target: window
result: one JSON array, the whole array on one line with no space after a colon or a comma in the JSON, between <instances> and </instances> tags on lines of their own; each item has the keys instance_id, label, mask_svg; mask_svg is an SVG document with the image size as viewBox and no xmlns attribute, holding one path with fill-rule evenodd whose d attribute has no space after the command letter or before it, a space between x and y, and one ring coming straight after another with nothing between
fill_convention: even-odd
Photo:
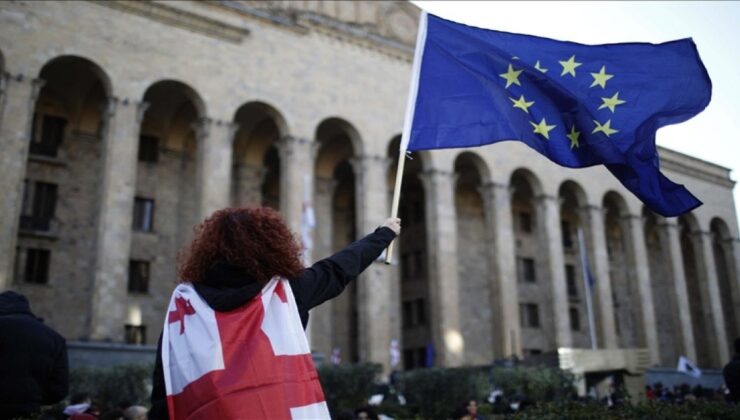
<instances>
[{"instance_id":1,"label":"window","mask_svg":"<svg viewBox=\"0 0 740 420\"><path fill-rule=\"evenodd\" d=\"M413 326L413 307L411 301L406 301L402 303L403 323L403 328L409 328Z\"/></svg>"},{"instance_id":2,"label":"window","mask_svg":"<svg viewBox=\"0 0 740 420\"><path fill-rule=\"evenodd\" d=\"M48 277L50 258L50 251L45 249L28 249L26 253L26 262L24 276L25 283L44 284L48 283Z\"/></svg>"},{"instance_id":3,"label":"window","mask_svg":"<svg viewBox=\"0 0 740 420\"><path fill-rule=\"evenodd\" d=\"M426 315L425 300L423 299L420 299L416 300L416 318L418 325L426 325Z\"/></svg>"},{"instance_id":4,"label":"window","mask_svg":"<svg viewBox=\"0 0 740 420\"><path fill-rule=\"evenodd\" d=\"M569 310L570 320L570 324L571 330L575 331L579 331L580 329L580 314L578 309L573 307L572 306Z\"/></svg>"},{"instance_id":5,"label":"window","mask_svg":"<svg viewBox=\"0 0 740 420\"><path fill-rule=\"evenodd\" d=\"M422 325L426 325L426 314L425 299L416 299L414 300L406 301L402 303L403 320L402 320L404 328L411 328Z\"/></svg>"},{"instance_id":6,"label":"window","mask_svg":"<svg viewBox=\"0 0 740 420\"><path fill-rule=\"evenodd\" d=\"M154 200L138 197L136 196L134 205L133 228L140 231L149 232L153 231L153 222Z\"/></svg>"},{"instance_id":7,"label":"window","mask_svg":"<svg viewBox=\"0 0 740 420\"><path fill-rule=\"evenodd\" d=\"M146 344L146 325L137 325L125 324L125 342L129 344Z\"/></svg>"},{"instance_id":8,"label":"window","mask_svg":"<svg viewBox=\"0 0 740 420\"><path fill-rule=\"evenodd\" d=\"M415 251L413 260L414 260L414 272L416 276L419 276L423 271L424 267L424 263L423 256L421 251Z\"/></svg>"},{"instance_id":9,"label":"window","mask_svg":"<svg viewBox=\"0 0 740 420\"><path fill-rule=\"evenodd\" d=\"M50 157L56 157L63 138L66 120L62 118L49 116L34 116L34 123L32 127L31 140L29 154L38 155ZM38 129L40 124L40 130Z\"/></svg>"},{"instance_id":10,"label":"window","mask_svg":"<svg viewBox=\"0 0 740 420\"><path fill-rule=\"evenodd\" d=\"M536 282L535 262L533 258L522 257L518 258L518 262L517 266L518 272L518 277L519 281L532 283Z\"/></svg>"},{"instance_id":11,"label":"window","mask_svg":"<svg viewBox=\"0 0 740 420\"><path fill-rule=\"evenodd\" d=\"M128 285L128 291L132 293L147 293L149 284L150 272L150 264L148 261L132 260L129 262Z\"/></svg>"},{"instance_id":12,"label":"window","mask_svg":"<svg viewBox=\"0 0 740 420\"><path fill-rule=\"evenodd\" d=\"M25 230L47 231L50 230L51 222L54 216L57 198L57 185L43 182L36 182L25 180L24 185L22 208L20 223L20 229Z\"/></svg>"},{"instance_id":13,"label":"window","mask_svg":"<svg viewBox=\"0 0 740 420\"><path fill-rule=\"evenodd\" d=\"M578 296L577 283L575 271L575 266L570 264L566 264L565 269L567 285L567 291L569 297L574 298Z\"/></svg>"},{"instance_id":14,"label":"window","mask_svg":"<svg viewBox=\"0 0 740 420\"><path fill-rule=\"evenodd\" d=\"M141 135L139 139L138 160L144 162L156 163L158 161L159 147L159 139L155 137L151 136Z\"/></svg>"},{"instance_id":15,"label":"window","mask_svg":"<svg viewBox=\"0 0 740 420\"><path fill-rule=\"evenodd\" d=\"M532 220L530 212L519 212L517 218L520 231L526 233L532 233Z\"/></svg>"},{"instance_id":16,"label":"window","mask_svg":"<svg viewBox=\"0 0 740 420\"><path fill-rule=\"evenodd\" d=\"M570 227L570 223L567 221L561 221L562 244L565 249L572 249L574 245L572 234Z\"/></svg>"},{"instance_id":17,"label":"window","mask_svg":"<svg viewBox=\"0 0 740 420\"><path fill-rule=\"evenodd\" d=\"M540 323L538 305L534 304L526 303L521 303L520 306L520 320L522 327L529 328L540 328Z\"/></svg>"},{"instance_id":18,"label":"window","mask_svg":"<svg viewBox=\"0 0 740 420\"><path fill-rule=\"evenodd\" d=\"M405 281L409 279L411 273L409 261L410 260L409 255L410 254L405 253L401 255L401 263L402 281Z\"/></svg>"}]
</instances>

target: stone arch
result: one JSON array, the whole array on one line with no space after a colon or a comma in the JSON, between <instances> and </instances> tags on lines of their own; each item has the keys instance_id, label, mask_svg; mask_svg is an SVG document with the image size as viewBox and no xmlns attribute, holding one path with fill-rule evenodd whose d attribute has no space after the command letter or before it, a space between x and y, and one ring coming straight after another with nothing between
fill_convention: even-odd
<instances>
[{"instance_id":1,"label":"stone arch","mask_svg":"<svg viewBox=\"0 0 740 420\"><path fill-rule=\"evenodd\" d=\"M614 191L608 191L603 197L602 203L605 214L604 223L610 274L610 279L612 286L612 303L614 310L618 345L623 348L630 348L643 346L645 342L641 312L640 296L637 282L633 256L630 251L630 230L629 209L626 201L622 195Z\"/></svg>"},{"instance_id":2,"label":"stone arch","mask_svg":"<svg viewBox=\"0 0 740 420\"><path fill-rule=\"evenodd\" d=\"M456 180L454 194L457 230L459 290L458 291L460 302L466 302L460 306L460 328L465 343L464 350L465 363L476 365L483 365L493 360L495 343L492 337L493 309L491 304L493 291L489 275L493 262L487 228L485 203L482 193L483 186L490 182L490 173L485 163L476 153L464 152L458 155L453 163Z\"/></svg>"},{"instance_id":3,"label":"stone arch","mask_svg":"<svg viewBox=\"0 0 740 420\"><path fill-rule=\"evenodd\" d=\"M588 348L591 344L587 325L588 312L585 299L585 290L583 278L583 269L578 238L579 231L587 229L583 214L583 210L588 201L585 191L578 183L572 180L565 180L558 189L558 196L560 203L561 240L563 247L563 259L567 293L569 306L568 313L574 346ZM583 252L588 252L584 248Z\"/></svg>"},{"instance_id":4,"label":"stone arch","mask_svg":"<svg viewBox=\"0 0 740 420\"><path fill-rule=\"evenodd\" d=\"M233 151L234 155L232 177L232 201L236 206L249 205L263 205L280 209L280 168L279 141L289 132L287 122L281 113L271 105L263 102L249 102L244 104L235 112L234 123L238 125L233 144Z\"/></svg>"},{"instance_id":5,"label":"stone arch","mask_svg":"<svg viewBox=\"0 0 740 420\"><path fill-rule=\"evenodd\" d=\"M364 150L363 146L363 142L359 133L353 125L344 119L337 117L330 117L321 121L316 130L315 135L315 139L319 145L319 149L330 142L334 142L335 145L342 143L342 149L337 151L341 155L346 155L348 152L355 156L359 156L363 154ZM349 144L349 149L346 148Z\"/></svg>"},{"instance_id":6,"label":"stone arch","mask_svg":"<svg viewBox=\"0 0 740 420\"><path fill-rule=\"evenodd\" d=\"M519 298L520 311L522 352L526 358L557 349L554 309L552 302L553 290L552 283L547 277L548 265L543 215L539 204L543 196L542 184L536 175L525 167L514 170L510 178L511 204L517 273L517 294Z\"/></svg>"},{"instance_id":7,"label":"stone arch","mask_svg":"<svg viewBox=\"0 0 740 420\"><path fill-rule=\"evenodd\" d=\"M16 259L18 266L24 267L34 249L39 249L46 253L49 263L46 289L28 288L29 278L20 279L15 286L33 301L48 295L63 294L65 281L71 278L87 285L92 279L90 268L95 264L95 251L93 245L96 240L95 224L89 221L97 219L99 208L95 193L98 189L103 166L101 157L106 116L105 109L112 90L110 79L105 71L90 59L81 56L65 55L50 60L43 65L37 76L45 81L33 106L27 162L18 162L25 167L23 187L24 201L28 204L21 207ZM64 336L81 337L88 333L86 324L59 322L74 316L70 311L91 312L89 294L79 293L68 298L69 304L57 310L43 310L39 313L52 325L56 325ZM64 248L69 244L77 244L80 252L75 265L64 261Z\"/></svg>"},{"instance_id":8,"label":"stone arch","mask_svg":"<svg viewBox=\"0 0 740 420\"><path fill-rule=\"evenodd\" d=\"M104 110L108 100L112 95L112 83L107 73L98 64L87 58L73 55L64 55L52 59L42 66L39 72L39 78L45 81L35 105L35 113L32 134L37 135L42 129L41 125L45 123L39 120L41 115L54 116L66 120L64 138L75 132L83 132L101 137L104 124Z\"/></svg>"},{"instance_id":9,"label":"stone arch","mask_svg":"<svg viewBox=\"0 0 740 420\"><path fill-rule=\"evenodd\" d=\"M206 115L205 105L200 95L190 86L178 80L167 79L156 82L150 85L146 90L142 100L148 104L142 123L141 130L142 134L157 136L163 142L159 146L167 149L190 153L194 159L197 146L197 140L199 127Z\"/></svg>"},{"instance_id":10,"label":"stone arch","mask_svg":"<svg viewBox=\"0 0 740 420\"><path fill-rule=\"evenodd\" d=\"M201 96L190 86L178 80L166 79L151 84L144 93L142 101L148 104L141 123L139 143L140 156L147 151L157 156L156 164L140 159L137 174L137 183L136 192L140 197L154 200L157 214L169 214L173 216L175 226L169 226L175 239L174 248L167 250L175 255L178 247L184 244L190 237L193 227L199 220L197 205L198 192L196 188L197 180L199 143L206 133L206 109ZM152 185L159 184L159 188L153 190Z\"/></svg>"},{"instance_id":11,"label":"stone arch","mask_svg":"<svg viewBox=\"0 0 740 420\"><path fill-rule=\"evenodd\" d=\"M361 146L358 133L348 122L338 118L327 118L317 127L315 137L317 152L314 164L314 206L317 218L316 225L316 246L314 255L321 256L330 254L339 250L357 238L358 219L357 202L358 181L356 159ZM319 308L313 318L317 320L314 337L321 337L315 340L318 348L328 354L335 348L340 350L344 361L355 362L359 360L359 320L356 283L352 282L341 295Z\"/></svg>"},{"instance_id":12,"label":"stone arch","mask_svg":"<svg viewBox=\"0 0 740 420\"><path fill-rule=\"evenodd\" d=\"M427 152L415 152L409 157L405 157L403 179L400 198L398 215L402 219L403 229L397 241L395 260L399 262L401 315L401 337L402 361L404 369L411 369L425 366L425 347L432 341L431 320L432 303L429 287L430 283L427 214L427 199L429 192L425 190L425 184L422 180L426 171L431 170L431 159ZM387 157L392 162L388 171L389 201L392 197L398 163L401 134L390 140L387 149Z\"/></svg>"},{"instance_id":13,"label":"stone arch","mask_svg":"<svg viewBox=\"0 0 740 420\"><path fill-rule=\"evenodd\" d=\"M740 337L740 292L737 278L736 267L737 267L733 250L733 239L727 224L723 219L716 217L710 221L710 228L715 266L720 294L721 305L724 318L724 327L731 354L733 353L732 344L735 338Z\"/></svg>"}]
</instances>

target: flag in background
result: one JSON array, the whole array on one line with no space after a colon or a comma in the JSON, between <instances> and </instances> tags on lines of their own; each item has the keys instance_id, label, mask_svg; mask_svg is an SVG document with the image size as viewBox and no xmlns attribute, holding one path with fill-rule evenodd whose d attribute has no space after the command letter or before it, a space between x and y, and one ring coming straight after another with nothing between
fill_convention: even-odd
<instances>
[{"instance_id":1,"label":"flag in background","mask_svg":"<svg viewBox=\"0 0 740 420\"><path fill-rule=\"evenodd\" d=\"M308 267L311 263L313 246L313 238L312 233L316 223L315 213L311 201L312 192L310 176L306 174L304 177L304 198L302 206L301 228L301 238L304 249L303 252L304 265Z\"/></svg>"},{"instance_id":2,"label":"flag in background","mask_svg":"<svg viewBox=\"0 0 740 420\"><path fill-rule=\"evenodd\" d=\"M508 140L519 140L561 166L580 168L603 164L628 189L654 211L667 217L676 216L696 208L702 203L682 186L674 183L660 173L655 134L659 127L688 120L707 106L711 96L711 82L692 41L687 39L660 44L630 43L592 46L537 37L476 28L452 22L422 12L419 28L412 80L400 152L444 148L472 147Z\"/></svg>"},{"instance_id":3,"label":"flag in background","mask_svg":"<svg viewBox=\"0 0 740 420\"><path fill-rule=\"evenodd\" d=\"M677 367L677 371L682 372L686 374L695 378L698 378L702 376L702 371L692 362L687 358L680 355Z\"/></svg>"}]
</instances>

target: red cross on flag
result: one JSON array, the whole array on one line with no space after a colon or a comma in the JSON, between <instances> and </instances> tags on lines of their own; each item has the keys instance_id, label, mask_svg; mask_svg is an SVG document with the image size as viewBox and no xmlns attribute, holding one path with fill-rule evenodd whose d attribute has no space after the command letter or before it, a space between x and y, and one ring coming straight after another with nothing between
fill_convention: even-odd
<instances>
[{"instance_id":1,"label":"red cross on flag","mask_svg":"<svg viewBox=\"0 0 740 420\"><path fill-rule=\"evenodd\" d=\"M254 299L244 306L230 312L216 312L198 295L190 283L179 284L171 297L163 333L162 356L164 375L170 419L329 419L329 413L290 286L288 281L276 277L271 280Z\"/></svg>"}]
</instances>

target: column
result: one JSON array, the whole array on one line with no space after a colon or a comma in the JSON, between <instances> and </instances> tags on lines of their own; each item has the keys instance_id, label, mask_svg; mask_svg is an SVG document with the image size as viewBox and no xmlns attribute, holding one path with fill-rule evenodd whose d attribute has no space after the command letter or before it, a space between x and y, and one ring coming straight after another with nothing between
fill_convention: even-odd
<instances>
[{"instance_id":1,"label":"column","mask_svg":"<svg viewBox=\"0 0 740 420\"><path fill-rule=\"evenodd\" d=\"M262 186L266 172L265 168L246 164L241 164L234 167L235 174L234 178L232 204L237 207L261 205L262 201Z\"/></svg>"},{"instance_id":2,"label":"column","mask_svg":"<svg viewBox=\"0 0 740 420\"><path fill-rule=\"evenodd\" d=\"M679 227L675 218L670 219L665 219L663 225L665 233L667 237L665 243L668 244L669 250L671 268L674 280L677 306L680 309L678 315L680 323L680 329L682 336L683 350L683 354L691 360L696 362L697 356L694 339L693 330L689 300L680 241Z\"/></svg>"},{"instance_id":3,"label":"column","mask_svg":"<svg viewBox=\"0 0 740 420\"><path fill-rule=\"evenodd\" d=\"M8 74L0 75L3 82L3 104L0 115L0 190L3 194L0 206L0 291L8 289L13 279L13 269L18 226L22 203L22 187L25 174L30 138L30 131L36 99L43 84L42 80L26 78L22 75L12 76Z\"/></svg>"},{"instance_id":4,"label":"column","mask_svg":"<svg viewBox=\"0 0 740 420\"><path fill-rule=\"evenodd\" d=\"M380 261L375 261L358 279L357 288L358 306L359 354L360 360L366 362L380 363L386 373L390 372L389 346L392 339L400 339L401 334L400 323L400 306L398 296L400 290L397 276L392 273L398 270L398 266L389 266ZM373 231L391 214L386 198L388 188L386 182L389 160L383 156L365 155L351 160L356 178L356 188L358 223L358 238Z\"/></svg>"},{"instance_id":5,"label":"column","mask_svg":"<svg viewBox=\"0 0 740 420\"><path fill-rule=\"evenodd\" d=\"M654 306L651 285L651 281L645 243L645 237L643 225L644 221L642 217L637 215L628 215L628 222L632 248L632 259L634 262L635 273L640 300L641 314L640 318L642 322L638 329L644 334L645 344L649 351L651 365L656 365L660 363L660 355Z\"/></svg>"},{"instance_id":6,"label":"column","mask_svg":"<svg viewBox=\"0 0 740 420\"><path fill-rule=\"evenodd\" d=\"M569 308L563 254L559 198L547 195L540 195L537 199L539 209L537 218L542 228L538 231L544 233L544 246L547 257L547 274L551 282L552 300L552 307L557 347L572 347L572 334L569 319Z\"/></svg>"},{"instance_id":7,"label":"column","mask_svg":"<svg viewBox=\"0 0 740 420\"><path fill-rule=\"evenodd\" d=\"M727 258L731 261L727 261L728 267L728 274L732 289L734 290L733 297L733 314L735 314L736 326L740 329L740 239L731 237L723 240L723 247L725 250ZM733 340L735 337L728 337L728 340Z\"/></svg>"},{"instance_id":8,"label":"column","mask_svg":"<svg viewBox=\"0 0 740 420\"><path fill-rule=\"evenodd\" d=\"M511 204L511 191L509 185L490 182L483 186L481 190L484 203L489 243L493 244L489 258L494 263L490 278L492 294L492 307L494 311L493 333L494 344L499 346L494 352L495 357L509 357L515 355L521 357L521 331L518 307L518 297L516 267L515 237L513 227Z\"/></svg>"},{"instance_id":9,"label":"column","mask_svg":"<svg viewBox=\"0 0 740 420\"><path fill-rule=\"evenodd\" d=\"M591 205L581 208L588 221L587 238L587 246L591 251L589 261L592 268L592 273L595 278L595 303L598 310L597 325L597 337L599 337L599 348L618 348L617 342L615 318L612 296L608 254L605 235L604 214L603 208Z\"/></svg>"},{"instance_id":10,"label":"column","mask_svg":"<svg viewBox=\"0 0 740 420\"><path fill-rule=\"evenodd\" d=\"M431 170L419 175L425 188L427 215L429 262L432 335L440 366L451 367L462 365L464 350L464 342L460 329L458 308L460 304L458 296L459 280L457 261L457 227L454 194L455 174L437 170Z\"/></svg>"},{"instance_id":11,"label":"column","mask_svg":"<svg viewBox=\"0 0 740 420\"><path fill-rule=\"evenodd\" d=\"M314 156L316 151L315 142L302 138L287 136L279 140L277 144L280 157L280 209L286 222L290 229L296 232L300 231L300 224L304 191L304 174L313 177L314 169Z\"/></svg>"},{"instance_id":12,"label":"column","mask_svg":"<svg viewBox=\"0 0 740 420\"><path fill-rule=\"evenodd\" d=\"M219 120L206 119L200 121L196 130L198 138L198 177L197 181L199 202L198 207L198 222L209 216L212 212L230 206L232 159L233 150L232 143L238 125L233 123Z\"/></svg>"},{"instance_id":13,"label":"column","mask_svg":"<svg viewBox=\"0 0 740 420\"><path fill-rule=\"evenodd\" d=\"M118 100L114 98L110 102L106 117L106 126L103 143L103 170L101 182L100 208L98 217L96 250L90 322L90 338L98 340L106 339L121 340L125 331L121 320L124 319L129 258L131 243L131 231L136 180L138 141L141 120L148 104L130 101L126 99Z\"/></svg>"},{"instance_id":14,"label":"column","mask_svg":"<svg viewBox=\"0 0 740 420\"><path fill-rule=\"evenodd\" d=\"M716 351L713 356L720 358L716 362L717 367L721 367L730 360L728 341L725 328L724 314L719 286L712 243L712 233L708 231L696 232L701 245L702 260L703 262L700 275L705 279L709 300L711 310L709 311L710 317L709 321L713 327L714 332Z\"/></svg>"}]
</instances>

